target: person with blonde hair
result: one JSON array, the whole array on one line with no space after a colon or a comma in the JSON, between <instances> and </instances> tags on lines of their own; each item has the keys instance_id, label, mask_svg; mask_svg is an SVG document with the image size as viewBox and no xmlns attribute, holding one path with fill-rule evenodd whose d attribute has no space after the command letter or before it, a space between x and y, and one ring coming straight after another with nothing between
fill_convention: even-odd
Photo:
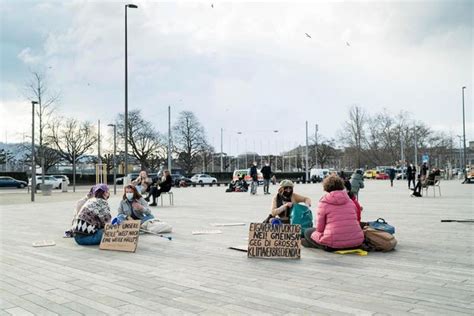
<instances>
[{"instance_id":1,"label":"person with blonde hair","mask_svg":"<svg viewBox=\"0 0 474 316\"><path fill-rule=\"evenodd\" d=\"M152 197L152 202L149 206L156 206L156 198L160 196L162 192L168 192L171 190L173 183L171 175L169 170L164 170L163 175L161 179L161 182L155 186L151 187L149 196L144 200L149 201L150 194Z\"/></svg>"},{"instance_id":2,"label":"person with blonde hair","mask_svg":"<svg viewBox=\"0 0 474 316\"><path fill-rule=\"evenodd\" d=\"M290 180L281 180L277 195L273 198L272 202L271 213L271 217L275 217L278 216L283 224L290 224L291 211L293 204L300 203L305 203L309 208L311 205L311 199L307 197L297 194L293 192L294 187L294 183Z\"/></svg>"},{"instance_id":3,"label":"person with blonde hair","mask_svg":"<svg viewBox=\"0 0 474 316\"><path fill-rule=\"evenodd\" d=\"M329 251L344 249L356 248L363 244L364 238L364 234L359 223L356 206L345 190L344 182L338 175L332 175L323 180L323 189L328 193L319 200L317 215L317 219L315 223L315 228L310 228L305 230L302 242L303 246L323 249Z\"/></svg>"}]
</instances>

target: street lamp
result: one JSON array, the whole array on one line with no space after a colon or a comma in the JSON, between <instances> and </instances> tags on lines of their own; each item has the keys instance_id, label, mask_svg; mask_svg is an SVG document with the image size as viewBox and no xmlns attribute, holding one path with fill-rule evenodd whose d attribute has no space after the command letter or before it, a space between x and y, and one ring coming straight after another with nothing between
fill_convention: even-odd
<instances>
[{"instance_id":1,"label":"street lamp","mask_svg":"<svg viewBox=\"0 0 474 316\"><path fill-rule=\"evenodd\" d=\"M466 165L467 164L466 157L466 145L465 126L465 116L464 97L464 91L466 88L464 85L462 88L462 101L463 119L463 172L465 181L467 180Z\"/></svg>"},{"instance_id":2,"label":"street lamp","mask_svg":"<svg viewBox=\"0 0 474 316\"><path fill-rule=\"evenodd\" d=\"M31 154L32 164L31 169L32 167L31 186L31 201L34 202L35 200L36 180L36 170L35 151L34 138L35 124L34 120L35 116L34 109L34 105L39 103L36 101L31 101L32 107L32 141Z\"/></svg>"},{"instance_id":3,"label":"street lamp","mask_svg":"<svg viewBox=\"0 0 474 316\"><path fill-rule=\"evenodd\" d=\"M124 126L125 132L124 130L125 146L125 170L124 174L126 175L128 171L128 61L127 38L127 9L130 8L138 8L138 6L133 4L129 4L125 5L125 109Z\"/></svg>"},{"instance_id":4,"label":"street lamp","mask_svg":"<svg viewBox=\"0 0 474 316\"><path fill-rule=\"evenodd\" d=\"M114 135L114 143L113 160L113 164L114 172L113 176L114 188L114 195L116 195L116 158L116 125L114 124L108 124L109 127L113 127Z\"/></svg>"}]
</instances>

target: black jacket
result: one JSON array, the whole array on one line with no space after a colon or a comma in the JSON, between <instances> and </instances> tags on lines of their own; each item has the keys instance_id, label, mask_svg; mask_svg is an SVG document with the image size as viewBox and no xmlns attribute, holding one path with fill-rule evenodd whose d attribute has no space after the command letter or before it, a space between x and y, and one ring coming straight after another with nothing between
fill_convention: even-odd
<instances>
[{"instance_id":1,"label":"black jacket","mask_svg":"<svg viewBox=\"0 0 474 316\"><path fill-rule=\"evenodd\" d=\"M250 175L253 181L258 181L258 176L257 167L253 165L250 169Z\"/></svg>"},{"instance_id":2,"label":"black jacket","mask_svg":"<svg viewBox=\"0 0 474 316\"><path fill-rule=\"evenodd\" d=\"M270 166L264 166L261 170L261 172L263 176L264 179L269 180L270 180L271 176L272 173L271 168Z\"/></svg>"}]
</instances>

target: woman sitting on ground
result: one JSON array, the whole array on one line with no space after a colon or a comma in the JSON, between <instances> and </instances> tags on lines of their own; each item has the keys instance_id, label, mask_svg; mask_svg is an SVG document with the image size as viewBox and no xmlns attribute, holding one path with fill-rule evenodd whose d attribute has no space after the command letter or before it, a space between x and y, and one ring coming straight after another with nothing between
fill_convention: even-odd
<instances>
[{"instance_id":1,"label":"woman sitting on ground","mask_svg":"<svg viewBox=\"0 0 474 316\"><path fill-rule=\"evenodd\" d=\"M151 194L153 200L150 206L156 206L156 198L160 196L162 192L168 192L171 190L173 182L169 171L168 170L164 170L163 176L160 183L156 186L152 186L150 190L150 195L149 195L145 200L149 201L149 198Z\"/></svg>"},{"instance_id":2,"label":"woman sitting on ground","mask_svg":"<svg viewBox=\"0 0 474 316\"><path fill-rule=\"evenodd\" d=\"M307 197L299 195L293 192L294 185L291 180L283 180L280 184L277 195L273 198L272 205L271 215L274 217L279 216L282 223L285 224L290 224L291 211L293 204L298 203L305 203L309 208L311 205L311 199Z\"/></svg>"},{"instance_id":3,"label":"woman sitting on ground","mask_svg":"<svg viewBox=\"0 0 474 316\"><path fill-rule=\"evenodd\" d=\"M345 191L344 183L342 179L336 175L332 175L323 180L323 187L327 194L320 199L318 207L317 220L315 224L316 228L310 228L305 230L305 239L301 241L303 246L323 249L329 251L344 249L357 248L364 242L364 234L357 219L356 206Z\"/></svg>"},{"instance_id":4,"label":"woman sitting on ground","mask_svg":"<svg viewBox=\"0 0 474 316\"><path fill-rule=\"evenodd\" d=\"M133 185L127 185L124 190L122 201L120 203L117 217L121 216L122 219L129 218L135 220L141 220L141 223L154 218L148 206L148 204Z\"/></svg>"},{"instance_id":5,"label":"woman sitting on ground","mask_svg":"<svg viewBox=\"0 0 474 316\"><path fill-rule=\"evenodd\" d=\"M93 196L87 200L81 208L73 224L72 229L75 241L80 245L98 245L101 241L105 224L110 222L111 218L110 209L107 200L109 197L109 190L106 184L99 184L93 187Z\"/></svg>"}]
</instances>

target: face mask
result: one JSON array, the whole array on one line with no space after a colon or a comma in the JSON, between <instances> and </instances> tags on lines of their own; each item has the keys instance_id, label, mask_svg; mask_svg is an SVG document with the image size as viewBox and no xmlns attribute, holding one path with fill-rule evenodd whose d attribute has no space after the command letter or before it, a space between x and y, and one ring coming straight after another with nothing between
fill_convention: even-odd
<instances>
[{"instance_id":1,"label":"face mask","mask_svg":"<svg viewBox=\"0 0 474 316\"><path fill-rule=\"evenodd\" d=\"M125 194L127 195L126 196L129 201L133 200L134 193L133 192L129 192Z\"/></svg>"}]
</instances>

